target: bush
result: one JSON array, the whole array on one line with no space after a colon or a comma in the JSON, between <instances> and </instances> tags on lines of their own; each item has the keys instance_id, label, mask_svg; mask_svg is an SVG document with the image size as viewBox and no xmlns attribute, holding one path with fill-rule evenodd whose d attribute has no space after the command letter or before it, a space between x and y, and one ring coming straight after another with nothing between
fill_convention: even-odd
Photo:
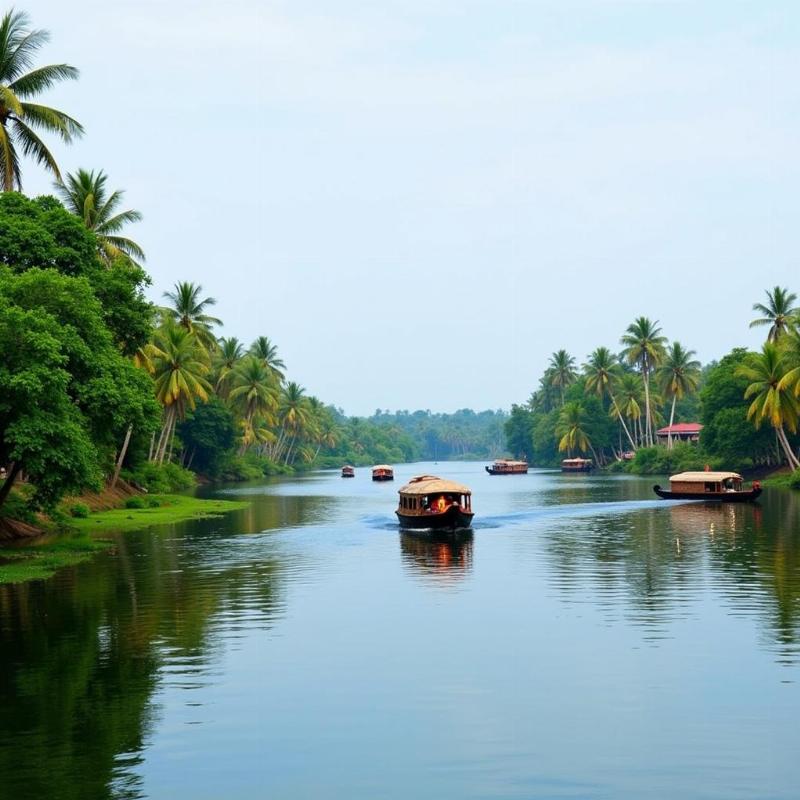
<instances>
[{"instance_id":1,"label":"bush","mask_svg":"<svg viewBox=\"0 0 800 800\"><path fill-rule=\"evenodd\" d=\"M196 484L196 477L192 472L176 464L169 463L161 465L147 462L134 469L123 473L123 477L128 481L145 489L149 492L159 494L165 494L187 490L193 488Z\"/></svg>"},{"instance_id":2,"label":"bush","mask_svg":"<svg viewBox=\"0 0 800 800\"><path fill-rule=\"evenodd\" d=\"M244 456L231 456L225 463L220 472L220 479L233 482L257 480L267 476L293 474L294 468L276 463L269 459L259 456L253 453L249 453Z\"/></svg>"},{"instance_id":3,"label":"bush","mask_svg":"<svg viewBox=\"0 0 800 800\"><path fill-rule=\"evenodd\" d=\"M627 471L636 474L644 475L657 474L672 474L687 471L694 471L703 470L706 464L713 468L720 468L724 466L719 458L711 456L696 445L683 442L674 443L673 449L669 450L664 445L638 449L634 458L627 466Z\"/></svg>"},{"instance_id":4,"label":"bush","mask_svg":"<svg viewBox=\"0 0 800 800\"><path fill-rule=\"evenodd\" d=\"M161 501L154 497L148 497L146 500L146 504L148 508L158 508L162 506Z\"/></svg>"},{"instance_id":5,"label":"bush","mask_svg":"<svg viewBox=\"0 0 800 800\"><path fill-rule=\"evenodd\" d=\"M78 518L83 519L89 517L90 510L88 506L82 503L74 503L69 509L69 514L74 518Z\"/></svg>"},{"instance_id":6,"label":"bush","mask_svg":"<svg viewBox=\"0 0 800 800\"><path fill-rule=\"evenodd\" d=\"M144 509L146 506L144 498L137 496L132 496L127 499L125 503L125 509Z\"/></svg>"}]
</instances>

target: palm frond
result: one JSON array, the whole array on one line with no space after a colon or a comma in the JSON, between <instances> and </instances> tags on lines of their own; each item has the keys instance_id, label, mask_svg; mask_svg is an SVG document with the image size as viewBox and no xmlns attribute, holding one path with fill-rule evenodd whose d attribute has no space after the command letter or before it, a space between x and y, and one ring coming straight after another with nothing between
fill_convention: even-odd
<instances>
[{"instance_id":1,"label":"palm frond","mask_svg":"<svg viewBox=\"0 0 800 800\"><path fill-rule=\"evenodd\" d=\"M60 178L60 173L56 161L46 146L32 130L20 120L16 119L13 124L15 133L21 145L23 154L28 157L32 158L40 164L48 169Z\"/></svg>"},{"instance_id":2,"label":"palm frond","mask_svg":"<svg viewBox=\"0 0 800 800\"><path fill-rule=\"evenodd\" d=\"M2 174L2 187L3 191L14 191L14 189L21 189L21 177L19 163L19 158L13 142L5 125L0 124L0 171Z\"/></svg>"},{"instance_id":3,"label":"palm frond","mask_svg":"<svg viewBox=\"0 0 800 800\"><path fill-rule=\"evenodd\" d=\"M95 228L96 232L106 235L118 231L127 224L141 221L144 218L140 211L133 210L128 210L117 214L117 215L99 223ZM97 215L98 220L103 220L104 216L104 210L108 204L102 208L98 210Z\"/></svg>"},{"instance_id":4,"label":"palm frond","mask_svg":"<svg viewBox=\"0 0 800 800\"><path fill-rule=\"evenodd\" d=\"M76 80L79 76L79 69L67 64L54 64L38 68L15 79L9 86L19 97L32 97L51 87L58 82L65 80Z\"/></svg>"},{"instance_id":5,"label":"palm frond","mask_svg":"<svg viewBox=\"0 0 800 800\"><path fill-rule=\"evenodd\" d=\"M25 102L21 104L24 112L23 118L35 126L53 133L57 133L65 143L71 143L74 138L82 136L84 132L83 126L64 112L42 105Z\"/></svg>"}]
</instances>

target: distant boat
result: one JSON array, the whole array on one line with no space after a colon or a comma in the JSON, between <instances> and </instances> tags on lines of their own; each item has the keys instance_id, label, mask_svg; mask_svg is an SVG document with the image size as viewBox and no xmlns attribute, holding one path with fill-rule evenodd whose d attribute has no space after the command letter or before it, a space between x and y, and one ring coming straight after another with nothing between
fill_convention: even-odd
<instances>
[{"instance_id":1,"label":"distant boat","mask_svg":"<svg viewBox=\"0 0 800 800\"><path fill-rule=\"evenodd\" d=\"M422 475L414 478L399 490L399 504L396 513L401 526L406 528L427 529L448 529L469 528L474 516L471 506L471 490L465 486L430 475Z\"/></svg>"},{"instance_id":2,"label":"distant boat","mask_svg":"<svg viewBox=\"0 0 800 800\"><path fill-rule=\"evenodd\" d=\"M561 468L562 472L589 472L594 469L594 465L592 459L576 458L571 458L565 459L561 462Z\"/></svg>"},{"instance_id":3,"label":"distant boat","mask_svg":"<svg viewBox=\"0 0 800 800\"><path fill-rule=\"evenodd\" d=\"M511 460L499 459L494 461L493 465L484 467L489 475L500 475L527 474L528 470L528 463L525 461L517 461Z\"/></svg>"},{"instance_id":4,"label":"distant boat","mask_svg":"<svg viewBox=\"0 0 800 800\"><path fill-rule=\"evenodd\" d=\"M707 470L698 472L685 472L670 476L670 490L664 490L658 484L653 487L656 494L663 499L686 500L698 500L728 502L752 502L760 496L762 489L759 482L754 481L749 489L744 488L742 476L737 473Z\"/></svg>"},{"instance_id":5,"label":"distant boat","mask_svg":"<svg viewBox=\"0 0 800 800\"><path fill-rule=\"evenodd\" d=\"M394 479L393 468L388 465L375 465L372 469L372 481L391 481Z\"/></svg>"},{"instance_id":6,"label":"distant boat","mask_svg":"<svg viewBox=\"0 0 800 800\"><path fill-rule=\"evenodd\" d=\"M341 478L351 478L355 477L355 471L353 466L346 465L342 467L341 474Z\"/></svg>"}]
</instances>

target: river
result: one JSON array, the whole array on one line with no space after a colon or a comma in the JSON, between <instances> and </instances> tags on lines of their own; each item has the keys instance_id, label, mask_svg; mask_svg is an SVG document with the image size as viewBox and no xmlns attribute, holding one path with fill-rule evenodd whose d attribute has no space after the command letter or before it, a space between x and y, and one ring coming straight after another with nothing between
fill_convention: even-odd
<instances>
[{"instance_id":1,"label":"river","mask_svg":"<svg viewBox=\"0 0 800 800\"><path fill-rule=\"evenodd\" d=\"M757 506L673 504L654 498L651 480L627 476L571 475L535 470L524 476L488 476L478 462L400 465L394 484L373 484L366 468L347 481L332 471L214 490L215 496L251 499L250 508L218 518L116 536L114 549L46 581L0 588L0 799L180 798L609 798L797 798L800 712L800 497L768 489ZM471 486L476 517L473 530L442 541L399 532L393 513L404 478L429 471Z\"/></svg>"}]
</instances>

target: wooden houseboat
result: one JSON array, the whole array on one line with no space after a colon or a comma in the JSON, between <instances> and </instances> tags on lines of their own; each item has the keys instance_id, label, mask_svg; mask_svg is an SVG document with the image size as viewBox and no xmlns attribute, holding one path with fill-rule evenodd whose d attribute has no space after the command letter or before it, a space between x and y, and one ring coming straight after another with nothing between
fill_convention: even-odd
<instances>
[{"instance_id":1,"label":"wooden houseboat","mask_svg":"<svg viewBox=\"0 0 800 800\"><path fill-rule=\"evenodd\" d=\"M500 475L527 474L528 470L528 463L524 461L520 461L500 459L494 461L493 465L484 467L489 475Z\"/></svg>"},{"instance_id":2,"label":"wooden houseboat","mask_svg":"<svg viewBox=\"0 0 800 800\"><path fill-rule=\"evenodd\" d=\"M406 528L429 529L450 529L469 528L474 515L471 506L471 490L462 485L430 475L422 475L414 478L399 490L399 503L396 513L401 526Z\"/></svg>"},{"instance_id":3,"label":"wooden houseboat","mask_svg":"<svg viewBox=\"0 0 800 800\"><path fill-rule=\"evenodd\" d=\"M347 465L342 467L341 474L341 478L351 478L355 477L355 471L353 466Z\"/></svg>"},{"instance_id":4,"label":"wooden houseboat","mask_svg":"<svg viewBox=\"0 0 800 800\"><path fill-rule=\"evenodd\" d=\"M394 479L393 468L388 465L375 465L372 469L372 481L390 481Z\"/></svg>"},{"instance_id":5,"label":"wooden houseboat","mask_svg":"<svg viewBox=\"0 0 800 800\"><path fill-rule=\"evenodd\" d=\"M563 460L561 463L561 468L562 472L589 472L593 470L594 466L592 459L578 458L569 458Z\"/></svg>"},{"instance_id":6,"label":"wooden houseboat","mask_svg":"<svg viewBox=\"0 0 800 800\"><path fill-rule=\"evenodd\" d=\"M707 471L686 472L670 476L670 490L664 490L658 484L653 487L656 494L663 499L686 500L699 500L729 502L750 502L756 500L763 491L758 481L754 481L749 489L744 487L742 476L735 472Z\"/></svg>"}]
</instances>

